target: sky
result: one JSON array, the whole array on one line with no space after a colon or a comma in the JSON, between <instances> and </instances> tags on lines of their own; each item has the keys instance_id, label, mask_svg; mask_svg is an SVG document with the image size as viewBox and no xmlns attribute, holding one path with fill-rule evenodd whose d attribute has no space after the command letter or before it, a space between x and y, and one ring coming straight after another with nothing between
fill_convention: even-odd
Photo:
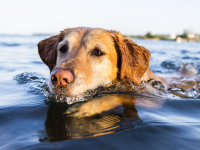
<instances>
[{"instance_id":1,"label":"sky","mask_svg":"<svg viewBox=\"0 0 200 150\"><path fill-rule=\"evenodd\" d=\"M23 34L46 33L55 34L64 29L72 27L78 27L82 26L87 27L97 27L111 30L111 29L119 31L123 34L130 35L142 35L148 32L155 34L167 34L172 33L181 34L185 30L190 30L200 34L200 0L0 0L0 34Z\"/></svg>"}]
</instances>

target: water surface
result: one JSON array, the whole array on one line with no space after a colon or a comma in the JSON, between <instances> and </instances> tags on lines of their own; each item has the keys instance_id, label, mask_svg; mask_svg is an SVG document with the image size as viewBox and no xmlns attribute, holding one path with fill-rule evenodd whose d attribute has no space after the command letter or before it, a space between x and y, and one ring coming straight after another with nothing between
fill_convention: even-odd
<instances>
[{"instance_id":1,"label":"water surface","mask_svg":"<svg viewBox=\"0 0 200 150\"><path fill-rule=\"evenodd\" d=\"M97 97L90 101L78 103L71 106L61 103L48 102L45 96L41 94L44 85L49 74L48 68L42 63L37 52L37 43L47 36L36 36L0 35L0 93L1 97L0 106L0 149L97 149L192 149L199 149L200 145L200 99L188 96L186 98L182 98L171 96L165 97L132 94L106 94L101 97ZM151 70L157 74L172 76L183 63L193 63L200 73L200 43L191 42L179 43L171 41L133 40L138 44L143 46L150 50L152 56L150 66ZM14 79L19 74L25 77L21 81ZM104 113L98 114L98 108L105 108ZM72 116L63 115L66 112L73 112ZM197 89L192 91L188 91L194 93ZM84 117L90 115L92 117Z\"/></svg>"}]
</instances>

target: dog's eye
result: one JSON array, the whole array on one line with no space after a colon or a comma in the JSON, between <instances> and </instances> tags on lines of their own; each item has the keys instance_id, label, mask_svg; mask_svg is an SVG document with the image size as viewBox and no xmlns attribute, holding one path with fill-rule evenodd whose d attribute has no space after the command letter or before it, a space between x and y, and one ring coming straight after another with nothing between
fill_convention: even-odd
<instances>
[{"instance_id":1,"label":"dog's eye","mask_svg":"<svg viewBox=\"0 0 200 150\"><path fill-rule=\"evenodd\" d=\"M104 54L101 50L97 49L96 48L93 52L93 55L100 56L102 56Z\"/></svg>"},{"instance_id":2,"label":"dog's eye","mask_svg":"<svg viewBox=\"0 0 200 150\"><path fill-rule=\"evenodd\" d=\"M64 53L67 52L67 48L68 47L64 46L59 49L59 50Z\"/></svg>"}]
</instances>

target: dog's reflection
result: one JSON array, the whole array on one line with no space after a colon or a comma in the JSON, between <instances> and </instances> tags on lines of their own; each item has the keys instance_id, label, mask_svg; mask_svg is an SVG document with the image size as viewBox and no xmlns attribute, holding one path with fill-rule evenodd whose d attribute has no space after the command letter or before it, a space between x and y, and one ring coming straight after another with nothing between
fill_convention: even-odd
<instances>
[{"instance_id":1,"label":"dog's reflection","mask_svg":"<svg viewBox=\"0 0 200 150\"><path fill-rule=\"evenodd\" d=\"M65 140L82 138L100 136L117 132L126 129L130 128L134 128L136 124L142 122L138 115L135 105L136 101L140 100L141 98L132 95L118 94L112 95L107 95L100 97L94 99L87 102L81 103L77 103L74 105L69 107L66 105L58 103L49 104L49 110L48 110L46 122L45 121L46 134L42 136L39 140L42 142L46 141L53 142Z\"/></svg>"}]
</instances>

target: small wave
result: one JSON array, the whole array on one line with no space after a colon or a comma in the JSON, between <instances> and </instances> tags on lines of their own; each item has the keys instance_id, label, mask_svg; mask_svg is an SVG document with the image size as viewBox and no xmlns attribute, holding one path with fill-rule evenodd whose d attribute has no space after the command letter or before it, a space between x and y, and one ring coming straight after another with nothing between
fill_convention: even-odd
<instances>
[{"instance_id":1,"label":"small wave","mask_svg":"<svg viewBox=\"0 0 200 150\"><path fill-rule=\"evenodd\" d=\"M181 53L184 54L189 53L189 51L185 50L181 50Z\"/></svg>"},{"instance_id":2,"label":"small wave","mask_svg":"<svg viewBox=\"0 0 200 150\"><path fill-rule=\"evenodd\" d=\"M143 81L141 85L139 86L133 84L129 79L115 80L111 83L105 86L102 86L96 89L92 90L88 90L84 93L81 95L74 97L67 97L66 95L60 94L52 94L49 89L48 86L48 79L44 77L42 75L35 72L27 72L16 75L13 80L16 80L18 84L25 84L25 91L36 94L42 94L50 101L65 102L69 104L73 104L73 103L82 101L86 101L96 96L100 96L103 94L118 93L141 94L143 93L151 95L164 96L167 92L161 82L153 79L147 81Z\"/></svg>"},{"instance_id":3,"label":"small wave","mask_svg":"<svg viewBox=\"0 0 200 150\"><path fill-rule=\"evenodd\" d=\"M119 80L115 80L111 83L93 90L88 90L84 93L81 95L74 97L68 97L63 94L55 94L49 93L51 92L47 90L44 92L44 96L48 98L49 101L64 102L65 102L68 104L72 104L76 102L85 101L89 100L94 97L103 95L104 94L124 93L129 94L138 94L152 96L163 97L167 97L167 93L168 93L165 89L165 88L161 82L154 79L151 79L147 81L142 81L140 86L136 85L134 85L132 81L129 79L123 79Z\"/></svg>"},{"instance_id":4,"label":"small wave","mask_svg":"<svg viewBox=\"0 0 200 150\"><path fill-rule=\"evenodd\" d=\"M4 42L0 42L0 46L7 47L13 47L24 46L28 46L30 48L36 47L37 44L35 43L10 43Z\"/></svg>"},{"instance_id":5,"label":"small wave","mask_svg":"<svg viewBox=\"0 0 200 150\"><path fill-rule=\"evenodd\" d=\"M168 60L164 61L161 64L161 66L169 70L170 72L170 70L174 72L182 72L181 70L184 68L188 71L192 70L190 69L195 70L195 72L198 72L195 74L199 74L200 72L200 63L196 62L195 63L193 62L186 62L186 63L174 61ZM194 58L188 57L184 57L184 59L190 59L190 58L194 60L199 60L200 58L192 57ZM155 72L153 69L152 70Z\"/></svg>"},{"instance_id":6,"label":"small wave","mask_svg":"<svg viewBox=\"0 0 200 150\"><path fill-rule=\"evenodd\" d=\"M200 75L186 75L181 77L175 78L170 81L172 88L168 89L169 93L171 93L180 97L187 98L200 98Z\"/></svg>"},{"instance_id":7,"label":"small wave","mask_svg":"<svg viewBox=\"0 0 200 150\"><path fill-rule=\"evenodd\" d=\"M196 57L185 56L181 58L183 59L187 59L196 60L200 60L200 58Z\"/></svg>"},{"instance_id":8,"label":"small wave","mask_svg":"<svg viewBox=\"0 0 200 150\"><path fill-rule=\"evenodd\" d=\"M14 77L14 80L17 81L18 84L25 84L25 91L36 94L36 95L41 94L43 94L46 89L48 90L48 79L44 77L42 77L44 76L35 72L26 72L24 73L19 74Z\"/></svg>"},{"instance_id":9,"label":"small wave","mask_svg":"<svg viewBox=\"0 0 200 150\"><path fill-rule=\"evenodd\" d=\"M180 64L175 61L171 61L169 60L167 61L163 61L161 64L161 66L168 69L172 69L177 70L179 68Z\"/></svg>"},{"instance_id":10,"label":"small wave","mask_svg":"<svg viewBox=\"0 0 200 150\"><path fill-rule=\"evenodd\" d=\"M39 64L45 64L43 62L39 61L33 61L30 63Z\"/></svg>"},{"instance_id":11,"label":"small wave","mask_svg":"<svg viewBox=\"0 0 200 150\"><path fill-rule=\"evenodd\" d=\"M10 47L20 46L22 44L16 43L12 43L0 42L0 44L1 46Z\"/></svg>"},{"instance_id":12,"label":"small wave","mask_svg":"<svg viewBox=\"0 0 200 150\"><path fill-rule=\"evenodd\" d=\"M13 80L16 80L18 84L25 84L25 91L36 94L36 95L41 94L43 94L47 99L47 101L65 102L68 104L72 104L76 102L85 101L92 99L93 97L100 96L104 94L124 93L131 94L138 94L148 96L167 98L168 98L169 94L170 93L180 97L189 98L200 98L200 83L196 82L194 83L199 85L197 86L192 89L184 89L180 87L176 86L175 86L171 88L166 91L164 86L161 82L154 79L151 79L147 81L143 81L142 80L141 85L134 85L132 81L129 79L114 80L113 82L105 86L102 86L96 89L92 90L88 90L84 93L75 97L67 97L66 95L62 94L52 94L49 89L48 86L48 79L44 77L40 74L33 72L27 72L16 75ZM181 80L185 80L187 79L183 79Z\"/></svg>"},{"instance_id":13,"label":"small wave","mask_svg":"<svg viewBox=\"0 0 200 150\"><path fill-rule=\"evenodd\" d=\"M44 96L48 98L49 101L64 102L68 104L72 104L76 102L85 101L92 99L93 97L100 96L104 94L124 93L125 94L138 94L140 95L154 97L167 98L171 97L171 94L184 98L200 98L200 84L196 82L199 86L198 88L190 89L181 89L181 87L174 87L167 90L166 90L164 86L161 82L154 79L151 79L147 81L142 81L140 86L136 85L135 85L129 80L131 79L123 79L119 80L114 80L112 83L105 86L100 87L94 90L88 90L84 93L83 94L76 97L68 97L62 94L61 95L57 94L53 94L48 90L44 91Z\"/></svg>"},{"instance_id":14,"label":"small wave","mask_svg":"<svg viewBox=\"0 0 200 150\"><path fill-rule=\"evenodd\" d=\"M192 90L185 90L181 88L177 87L174 87L170 89L169 92L180 97L187 98L200 98L200 89L199 88L195 90L196 89Z\"/></svg>"}]
</instances>

